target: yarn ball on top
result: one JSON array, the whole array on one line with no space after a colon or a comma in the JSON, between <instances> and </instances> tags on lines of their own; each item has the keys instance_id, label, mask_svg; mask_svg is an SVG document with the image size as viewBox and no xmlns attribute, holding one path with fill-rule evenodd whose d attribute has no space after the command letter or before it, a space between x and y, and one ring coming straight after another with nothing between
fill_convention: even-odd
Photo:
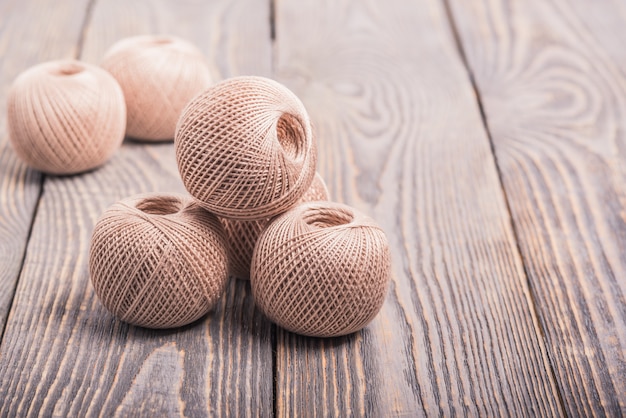
<instances>
[{"instance_id":1,"label":"yarn ball on top","mask_svg":"<svg viewBox=\"0 0 626 418\"><path fill-rule=\"evenodd\" d=\"M316 146L309 117L301 101L288 89L275 81L262 77L246 76L228 79L212 87L189 103L181 115L175 137L175 147L178 166L184 185L191 194L202 202L204 207L222 217L244 220L258 220L279 214L296 204L309 187L314 177L316 166Z\"/></svg>"},{"instance_id":2,"label":"yarn ball on top","mask_svg":"<svg viewBox=\"0 0 626 418\"><path fill-rule=\"evenodd\" d=\"M117 82L110 74L98 67L73 60L60 60L43 63L32 67L19 75L9 90L7 103L9 139L18 157L31 167L50 174L74 174L95 168L105 163L119 147L123 140L126 121L126 111L123 94Z\"/></svg>"},{"instance_id":3,"label":"yarn ball on top","mask_svg":"<svg viewBox=\"0 0 626 418\"><path fill-rule=\"evenodd\" d=\"M112 313L123 321L136 325L151 328L168 328L186 325L202 317L212 309L224 291L227 280L227 251L225 233L217 217L204 210L190 197L175 195L145 194L119 201L106 210L96 225L92 237L89 265L92 284L102 304Z\"/></svg>"},{"instance_id":4,"label":"yarn ball on top","mask_svg":"<svg viewBox=\"0 0 626 418\"><path fill-rule=\"evenodd\" d=\"M345 335L360 330L372 320L382 307L391 275L390 251L387 239L383 231L372 219L345 205L331 202L312 202L299 205L272 221L259 238L253 256L251 268L251 287L257 305L270 319L282 327L296 333L310 336L329 337Z\"/></svg>"},{"instance_id":5,"label":"yarn ball on top","mask_svg":"<svg viewBox=\"0 0 626 418\"><path fill-rule=\"evenodd\" d=\"M207 89L213 83L209 68L200 50L188 42L172 36L143 35L124 39L111 46L100 65L115 77L121 86L125 96L128 113L126 134L132 138L150 141L173 140L177 121L185 105L195 96Z\"/></svg>"},{"instance_id":6,"label":"yarn ball on top","mask_svg":"<svg viewBox=\"0 0 626 418\"><path fill-rule=\"evenodd\" d=\"M259 236L270 222L269 217L262 220L246 221L240 221L232 219L220 218L220 220L224 226L229 242L229 271L230 275L246 280L250 277L250 266L255 245ZM314 201L325 201L329 200L329 193L322 177L317 172L312 183L298 203Z\"/></svg>"}]
</instances>

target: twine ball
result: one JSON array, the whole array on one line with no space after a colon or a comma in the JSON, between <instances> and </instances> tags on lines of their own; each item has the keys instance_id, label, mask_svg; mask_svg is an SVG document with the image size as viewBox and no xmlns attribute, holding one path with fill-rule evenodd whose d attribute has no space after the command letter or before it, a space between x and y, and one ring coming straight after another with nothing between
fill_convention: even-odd
<instances>
[{"instance_id":1,"label":"twine ball","mask_svg":"<svg viewBox=\"0 0 626 418\"><path fill-rule=\"evenodd\" d=\"M145 35L123 39L112 46L105 55L101 65L117 79L123 90L128 111L126 134L132 138L150 141L173 140L178 118L185 105L195 96L207 89L212 83L209 68L200 50L186 41L172 36L163 36Z\"/></svg>"},{"instance_id":2,"label":"twine ball","mask_svg":"<svg viewBox=\"0 0 626 418\"><path fill-rule=\"evenodd\" d=\"M246 280L250 277L250 266L254 249L259 236L270 222L269 218L261 220L249 221L240 221L232 219L220 218L221 221L226 231L229 243L229 269L230 275ZM327 187L319 173L316 173L313 182L305 194L301 198L299 203L314 201L326 201L330 198Z\"/></svg>"},{"instance_id":3,"label":"twine ball","mask_svg":"<svg viewBox=\"0 0 626 418\"><path fill-rule=\"evenodd\" d=\"M62 60L43 63L30 68L18 76L9 90L7 103L9 138L18 157L31 167L50 174L74 174L95 168L106 162L118 148L123 140L126 120L126 110L122 92L117 82L110 74L98 67L73 60Z\"/></svg>"},{"instance_id":4,"label":"twine ball","mask_svg":"<svg viewBox=\"0 0 626 418\"><path fill-rule=\"evenodd\" d=\"M136 325L151 328L168 328L186 325L200 318L212 309L224 291L227 279L227 256L225 232L217 217L204 210L190 196L145 194L119 201L110 207L102 216L96 225L92 238L89 264L91 279L96 293L104 306L112 313L123 321Z\"/></svg>"},{"instance_id":5,"label":"twine ball","mask_svg":"<svg viewBox=\"0 0 626 418\"><path fill-rule=\"evenodd\" d=\"M316 164L316 147L309 117L301 101L288 89L275 81L261 77L248 76L228 79L212 87L192 101L184 110L178 123L175 139L175 146L178 166L183 182L190 193L202 202L207 209L220 216L242 220L258 220L279 214L296 204L309 187L314 177Z\"/></svg>"},{"instance_id":6,"label":"twine ball","mask_svg":"<svg viewBox=\"0 0 626 418\"><path fill-rule=\"evenodd\" d=\"M258 306L270 319L282 327L296 333L310 336L327 337L346 335L361 329L370 322L383 306L391 272L389 244L382 229L370 218L345 205L331 202L312 202L299 205L274 220L260 236L253 255L251 270L251 284L253 295Z\"/></svg>"}]
</instances>

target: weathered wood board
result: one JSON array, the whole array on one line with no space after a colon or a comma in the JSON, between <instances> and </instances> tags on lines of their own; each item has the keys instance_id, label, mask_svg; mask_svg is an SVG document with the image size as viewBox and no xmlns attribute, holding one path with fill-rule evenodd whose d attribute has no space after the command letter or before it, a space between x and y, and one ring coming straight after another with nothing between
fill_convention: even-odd
<instances>
[{"instance_id":1,"label":"weathered wood board","mask_svg":"<svg viewBox=\"0 0 626 418\"><path fill-rule=\"evenodd\" d=\"M571 416L617 416L626 413L626 55L623 45L626 41L626 8L613 1L586 2L532 1L521 0L474 3L453 0L452 9L463 47L483 105L524 261L566 411Z\"/></svg>"},{"instance_id":2,"label":"weathered wood board","mask_svg":"<svg viewBox=\"0 0 626 418\"><path fill-rule=\"evenodd\" d=\"M87 262L90 235L97 218L106 207L121 198L145 191L184 191L177 172L172 144L144 144L126 141L112 161L98 170L72 177L46 177L22 272L0 350L0 415L121 416L222 415L272 415L272 325L254 309L248 283L233 280L215 312L194 325L171 331L152 331L126 325L113 318L98 301L89 282ZM95 1L89 11L83 40L74 39L74 45L82 43L82 59L97 64L106 49L121 37L144 33L168 33L188 39L199 46L210 58L215 79L243 73L269 74L271 45L269 19L257 18L269 14L269 4L250 1L212 3L153 1L128 2L120 1ZM53 31L58 31L64 21L52 20Z\"/></svg>"},{"instance_id":3,"label":"weathered wood board","mask_svg":"<svg viewBox=\"0 0 626 418\"><path fill-rule=\"evenodd\" d=\"M475 415L496 416L511 414L561 415L562 410L514 236L491 150L473 91L447 22L441 1L416 2L390 1L382 3L353 1L293 1L276 2L276 75L301 97L311 113L320 146L320 165L334 198L366 211L381 223L393 243L394 276L387 301L380 316L360 334L332 340L309 339L278 331L276 408L279 416L289 416L304 409L320 416Z\"/></svg>"}]
</instances>

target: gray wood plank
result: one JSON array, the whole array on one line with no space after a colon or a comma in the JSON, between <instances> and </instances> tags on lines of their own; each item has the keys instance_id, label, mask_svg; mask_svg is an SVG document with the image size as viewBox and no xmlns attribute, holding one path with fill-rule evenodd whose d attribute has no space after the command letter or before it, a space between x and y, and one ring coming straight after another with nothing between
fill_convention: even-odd
<instances>
[{"instance_id":1,"label":"gray wood plank","mask_svg":"<svg viewBox=\"0 0 626 418\"><path fill-rule=\"evenodd\" d=\"M557 416L563 413L513 232L490 146L471 85L449 29L444 8L439 1L410 2L312 1L281 0L276 3L276 76L300 95L310 112L318 134L320 169L335 199L351 204L375 217L386 230L392 245L394 276L388 298L379 316L362 332L346 337L326 340L307 338L282 331L278 332L276 408L279 416L291 416L298 412L321 416L479 416Z\"/></svg>"},{"instance_id":2,"label":"gray wood plank","mask_svg":"<svg viewBox=\"0 0 626 418\"><path fill-rule=\"evenodd\" d=\"M77 44L87 9L88 0L49 2L40 0L0 1L0 259L0 338L12 299L20 271L36 205L40 195L42 176L38 171L29 169L18 159L9 142L6 118L6 96L10 86L19 73L38 63L53 59L75 57ZM42 25L38 18L46 16L47 25ZM64 31L59 31L57 27L63 27Z\"/></svg>"},{"instance_id":3,"label":"gray wood plank","mask_svg":"<svg viewBox=\"0 0 626 418\"><path fill-rule=\"evenodd\" d=\"M560 1L526 0L470 2L452 0L451 5L465 53L482 101L527 271L545 333L549 352L567 412L572 416L618 416L626 413L626 56L625 4L617 1Z\"/></svg>"},{"instance_id":4,"label":"gray wood plank","mask_svg":"<svg viewBox=\"0 0 626 418\"><path fill-rule=\"evenodd\" d=\"M215 312L195 324L172 331L153 331L125 325L109 315L98 301L89 282L87 264L89 240L93 226L101 212L116 200L139 192L184 190L177 171L172 144L142 144L127 141L109 164L95 171L76 177L46 177L43 194L0 353L0 416L28 415L92 416L231 415L272 415L272 326L255 310L248 283L232 281ZM99 62L105 50L119 38L141 33L168 33L191 40L207 54L216 79L237 74L269 74L271 51L268 2L251 1L180 2L107 0L95 2L83 47L83 59L95 63Z\"/></svg>"}]
</instances>

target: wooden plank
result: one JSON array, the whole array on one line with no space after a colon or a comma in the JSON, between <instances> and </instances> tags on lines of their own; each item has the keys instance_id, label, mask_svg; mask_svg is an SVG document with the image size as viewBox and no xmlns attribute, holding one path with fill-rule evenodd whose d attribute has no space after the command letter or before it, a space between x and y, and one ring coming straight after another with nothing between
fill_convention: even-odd
<instances>
[{"instance_id":1,"label":"wooden plank","mask_svg":"<svg viewBox=\"0 0 626 418\"><path fill-rule=\"evenodd\" d=\"M567 412L572 416L617 416L626 413L626 75L626 57L623 46L626 42L626 9L622 3L607 1L594 2L592 7L585 1L492 0L481 2L452 1L453 10L464 49L482 100L524 260L545 332L551 359Z\"/></svg>"},{"instance_id":2,"label":"wooden plank","mask_svg":"<svg viewBox=\"0 0 626 418\"><path fill-rule=\"evenodd\" d=\"M50 177L46 179L42 198L0 353L0 416L42 415L47 416L140 416L269 415L272 410L272 326L254 309L248 283L232 281L215 312L199 322L178 330L152 331L124 325L108 314L96 298L89 282L87 267L88 246L93 225L102 211L119 198L146 191L184 191L175 163L173 144L146 145L127 141L112 161L96 171L73 177ZM271 45L267 2L243 1L187 2L106 0L95 4L83 47L85 60L97 63L109 46L122 37L142 33L168 33L191 40L208 54L216 78L245 73L269 74L271 62Z\"/></svg>"},{"instance_id":3,"label":"wooden plank","mask_svg":"<svg viewBox=\"0 0 626 418\"><path fill-rule=\"evenodd\" d=\"M32 65L52 59L75 57L76 47L87 8L88 0L51 2L40 0L16 1L0 1L0 99L0 172L0 339L21 268L27 241L35 209L40 193L42 176L38 171L29 169L17 158L9 142L6 120L6 98L9 87L17 75ZM46 15L46 25L32 17ZM64 31L59 31L58 27L63 27Z\"/></svg>"},{"instance_id":4,"label":"wooden plank","mask_svg":"<svg viewBox=\"0 0 626 418\"><path fill-rule=\"evenodd\" d=\"M361 333L342 338L322 340L301 337L282 331L278 333L276 407L279 416L290 416L299 410L322 416L520 415L557 416L563 413L517 248L490 146L467 74L450 33L443 6L439 1L415 2L307 1L283 0L276 3L276 75L303 99L316 127L320 151L320 169L335 199L354 205L375 217L387 232L392 245L394 276L386 304L377 319Z\"/></svg>"}]
</instances>

